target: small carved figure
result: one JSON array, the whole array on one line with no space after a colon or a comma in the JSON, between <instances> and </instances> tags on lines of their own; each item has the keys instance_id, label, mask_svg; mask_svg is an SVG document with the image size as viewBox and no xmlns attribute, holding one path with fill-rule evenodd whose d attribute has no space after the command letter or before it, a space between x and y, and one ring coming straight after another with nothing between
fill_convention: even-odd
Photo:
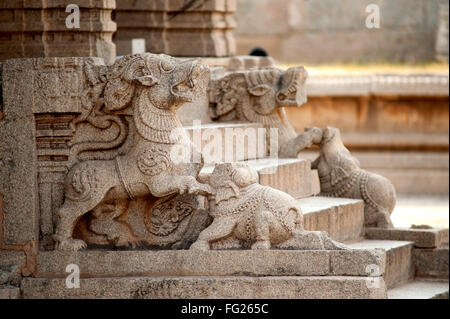
<instances>
[{"instance_id":1,"label":"small carved figure","mask_svg":"<svg viewBox=\"0 0 450 319\"><path fill-rule=\"evenodd\" d=\"M308 129L297 137L297 144L308 148L313 144L320 144L320 155L312 164L312 169L318 169L322 196L352 198L364 200L365 206L364 210L365 214L365 225L372 227L381 227L385 228L393 226L390 216L396 204L396 192L392 183L384 177L361 169L359 161L354 157L344 145L342 141L339 129L331 127L323 129L313 127Z\"/></svg>"},{"instance_id":2,"label":"small carved figure","mask_svg":"<svg viewBox=\"0 0 450 319\"><path fill-rule=\"evenodd\" d=\"M91 229L105 235L119 245L133 242L126 231L127 225L120 225L116 219L127 210L130 199L151 195L159 197L186 193L200 195L209 195L214 192L209 185L202 184L196 179L203 164L174 160L172 154L173 147L190 147L191 143L175 114L182 105L194 99L196 82L209 77L209 67L194 61L181 61L165 55L157 55L148 53L124 57L107 69L102 69L101 81L106 81L94 95L100 101L92 101L93 109L88 111L82 120L95 121L95 110L104 109L104 113L113 114L131 106L133 122L136 132L132 146L126 154L116 156L110 160L88 160L77 163L70 170L65 179L65 202L58 210L55 238L58 250L76 250L86 247L85 241L73 239L74 227L81 216L92 210L94 218ZM112 116L100 117L101 121L108 122ZM99 82L93 77L92 82Z\"/></svg>"},{"instance_id":3,"label":"small carved figure","mask_svg":"<svg viewBox=\"0 0 450 319\"><path fill-rule=\"evenodd\" d=\"M346 249L343 245L333 241L323 232L311 232L303 230L303 216L300 208L295 199L285 193L267 186L263 186L258 183L258 174L256 170L244 164L236 163L229 164L217 164L210 178L210 184L215 190L215 197L210 206L213 207L210 213L213 218L213 223L200 233L197 241L189 249L209 250L212 243L222 240L236 239L243 246L249 246L253 249L269 249L278 245L291 249Z\"/></svg>"}]
</instances>

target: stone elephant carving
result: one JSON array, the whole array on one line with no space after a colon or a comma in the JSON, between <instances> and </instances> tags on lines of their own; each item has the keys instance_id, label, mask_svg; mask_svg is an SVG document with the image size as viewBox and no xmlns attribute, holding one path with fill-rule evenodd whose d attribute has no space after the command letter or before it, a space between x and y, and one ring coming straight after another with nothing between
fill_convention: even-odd
<instances>
[{"instance_id":1,"label":"stone elephant carving","mask_svg":"<svg viewBox=\"0 0 450 319\"><path fill-rule=\"evenodd\" d=\"M176 115L176 111L184 104L193 101L196 85L200 80L206 82L209 77L209 69L206 65L191 61L181 61L165 55L157 55L147 53L123 57L105 70L102 79L102 85L97 85L98 106L86 115L95 118L94 112L101 109L108 115L131 107L133 125L136 131L132 146L126 154L118 155L110 160L90 160L82 161L74 165L67 174L64 187L65 201L58 211L55 236L57 250L77 250L87 246L84 241L73 238L74 227L79 219L89 211L93 211L93 216L98 217L107 214L113 222L109 223L104 222L91 225L93 229L108 236L115 236L118 226L125 227L116 219L127 210L130 199L141 198L149 195L160 197L186 193L200 195L210 195L214 191L209 185L200 183L196 178L204 163L192 163L177 160L172 155L173 147L191 147L191 143ZM125 238L114 238L116 246L125 244L129 239Z\"/></svg>"},{"instance_id":2,"label":"stone elephant carving","mask_svg":"<svg viewBox=\"0 0 450 319\"><path fill-rule=\"evenodd\" d=\"M212 244L221 240L234 240L234 244L238 243L238 247L250 247L255 250L268 249L275 247L290 249L326 249L330 250L337 249L345 249L345 246L330 239L325 232L312 232L303 230L303 216L300 208L295 199L285 193L270 187L259 185L257 171L244 164L235 163L217 164L210 178L210 184L215 190L215 197L213 201L211 214L213 218L213 223L200 233L197 241L189 249L210 250Z\"/></svg>"},{"instance_id":3,"label":"stone elephant carving","mask_svg":"<svg viewBox=\"0 0 450 319\"><path fill-rule=\"evenodd\" d=\"M284 71L276 68L251 69L246 71L230 72L221 76L213 76L209 86L210 104L209 112L212 119L219 121L243 121L262 124L269 134L271 128L278 131L277 149L283 147L283 145L297 136L296 132L287 119L284 107L299 107L307 101L305 85L307 73L303 67L294 67Z\"/></svg>"},{"instance_id":4,"label":"stone elephant carving","mask_svg":"<svg viewBox=\"0 0 450 319\"><path fill-rule=\"evenodd\" d=\"M364 210L365 214L365 225L369 227L393 227L390 216L395 207L396 201L396 192L392 183L383 176L366 171L360 168L360 163L349 151L344 145L341 136L339 129L331 127L323 129L313 127L308 129L297 137L298 145L302 145L304 148L309 147L313 144L320 144L320 155L312 164L312 168L318 170L321 188L321 195L332 197L342 197L360 199L364 200L365 206Z\"/></svg>"}]
</instances>

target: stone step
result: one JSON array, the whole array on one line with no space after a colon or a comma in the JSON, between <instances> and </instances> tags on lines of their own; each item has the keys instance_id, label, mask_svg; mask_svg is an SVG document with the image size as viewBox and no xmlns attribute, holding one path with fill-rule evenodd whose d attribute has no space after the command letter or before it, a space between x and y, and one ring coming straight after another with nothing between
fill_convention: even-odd
<instances>
[{"instance_id":1,"label":"stone step","mask_svg":"<svg viewBox=\"0 0 450 319\"><path fill-rule=\"evenodd\" d=\"M319 276L344 276L365 277L371 274L367 272L367 266L376 265L380 270L379 277L384 273L385 265L385 253L380 249L360 250L342 250L338 251L282 250L274 249L263 251L248 250L221 250L201 251L179 250L143 251L108 251L94 250L74 252L65 252L57 251L39 252L36 259L37 265L37 272L33 277L53 278L58 277L63 279L67 276L66 269L67 265L74 264L78 266L81 278L105 277L177 276Z\"/></svg>"},{"instance_id":2,"label":"stone step","mask_svg":"<svg viewBox=\"0 0 450 319\"><path fill-rule=\"evenodd\" d=\"M3 299L20 299L21 297L20 289L17 287L4 285L0 285L0 300Z\"/></svg>"},{"instance_id":3,"label":"stone step","mask_svg":"<svg viewBox=\"0 0 450 319\"><path fill-rule=\"evenodd\" d=\"M200 151L201 149L206 164L216 162L230 162L254 159L264 158L271 152L266 147L266 140L265 131L260 124L256 123L226 122L216 122L212 123L205 123L198 125L193 124L184 127L196 148Z\"/></svg>"},{"instance_id":4,"label":"stone step","mask_svg":"<svg viewBox=\"0 0 450 319\"><path fill-rule=\"evenodd\" d=\"M383 278L380 277L377 288L371 285L373 278L369 277L327 276L301 277L250 277L246 276L236 277L227 276L223 277L175 277L147 277L115 278L92 278L80 279L80 288L67 288L65 279L31 278L25 278L22 283L23 298L28 299L36 298L43 299L78 298L87 299L91 298L118 299L383 299L387 297Z\"/></svg>"},{"instance_id":5,"label":"stone step","mask_svg":"<svg viewBox=\"0 0 450 319\"><path fill-rule=\"evenodd\" d=\"M295 158L289 159L264 158L266 159L262 159L243 161L243 162L254 168L259 172L260 180L260 184L278 189L287 193L296 198L303 198L312 196L317 194L319 191L316 185L318 177L311 169L311 165L309 160L299 159ZM205 166L200 173L200 179L206 179L212 172L215 166Z\"/></svg>"},{"instance_id":6,"label":"stone step","mask_svg":"<svg viewBox=\"0 0 450 319\"><path fill-rule=\"evenodd\" d=\"M350 248L361 249L372 249L377 248L385 250L386 254L386 268L384 278L386 285L389 289L399 286L413 279L414 277L414 262L413 243L406 241L371 240L364 240L356 243L349 244Z\"/></svg>"},{"instance_id":7,"label":"stone step","mask_svg":"<svg viewBox=\"0 0 450 319\"><path fill-rule=\"evenodd\" d=\"M355 241L361 238L363 234L364 214L364 203L360 200L341 198L317 197L310 197L297 200L304 214L304 229L316 231L316 230L325 231L334 239L341 242Z\"/></svg>"},{"instance_id":8,"label":"stone step","mask_svg":"<svg viewBox=\"0 0 450 319\"><path fill-rule=\"evenodd\" d=\"M428 281L421 279L416 279L416 280L405 284L387 291L388 299L449 299L449 282L440 282Z\"/></svg>"},{"instance_id":9,"label":"stone step","mask_svg":"<svg viewBox=\"0 0 450 319\"><path fill-rule=\"evenodd\" d=\"M415 248L414 252L416 271L416 276L420 277L443 278L449 279L449 247L431 248Z\"/></svg>"},{"instance_id":10,"label":"stone step","mask_svg":"<svg viewBox=\"0 0 450 319\"><path fill-rule=\"evenodd\" d=\"M420 248L433 248L445 246L448 246L449 242L449 228L432 228L428 229L416 228L395 228L391 229L373 228L366 228L365 233L365 237L368 239L389 240L410 241L414 242L414 246Z\"/></svg>"},{"instance_id":11,"label":"stone step","mask_svg":"<svg viewBox=\"0 0 450 319\"><path fill-rule=\"evenodd\" d=\"M14 287L19 285L21 279L22 271L22 267L25 263L26 259L24 252L20 251L12 251L0 250L0 299L5 298L10 298L7 296L17 296L16 291Z\"/></svg>"}]
</instances>

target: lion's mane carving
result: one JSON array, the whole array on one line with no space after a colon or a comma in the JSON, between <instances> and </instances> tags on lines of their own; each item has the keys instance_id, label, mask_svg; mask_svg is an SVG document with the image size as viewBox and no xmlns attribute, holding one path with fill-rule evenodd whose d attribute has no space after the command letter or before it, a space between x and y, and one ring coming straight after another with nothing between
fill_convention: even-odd
<instances>
[{"instance_id":1,"label":"lion's mane carving","mask_svg":"<svg viewBox=\"0 0 450 319\"><path fill-rule=\"evenodd\" d=\"M57 250L77 250L87 245L81 240L77 240L72 237L76 222L87 212L92 211L94 218L90 226L92 230L106 236L108 240L119 246L129 243L132 237L127 226L118 232L118 224L113 222L126 211L130 200L150 195L158 197L187 193L201 195L211 194L213 191L209 185L201 184L196 179L201 168L202 163L181 163L172 161L171 156L172 147L177 146L190 147L190 141L176 115L176 111L184 104L192 101L197 92L197 83L207 83L209 76L209 67L194 61L181 61L165 55L158 55L146 53L123 57L110 67L86 64L85 73L88 80L85 91L85 97L82 102L84 109L82 113L72 124L75 129L80 123L88 123L97 128L106 129L114 124L118 125L119 132L115 139L108 142L89 141L74 144L71 149L73 165L65 180L65 201L58 211L55 237ZM105 155L103 151L116 148L126 140L130 129L120 114L132 115L132 126L135 130L131 146L125 154L110 153ZM85 152L98 154L84 159L79 156ZM110 223L104 222L107 215Z\"/></svg>"}]
</instances>

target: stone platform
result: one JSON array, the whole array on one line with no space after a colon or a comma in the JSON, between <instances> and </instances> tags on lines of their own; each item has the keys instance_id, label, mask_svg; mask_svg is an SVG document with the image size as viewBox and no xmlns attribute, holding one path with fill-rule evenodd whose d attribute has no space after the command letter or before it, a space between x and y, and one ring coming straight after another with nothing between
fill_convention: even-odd
<instances>
[{"instance_id":1,"label":"stone platform","mask_svg":"<svg viewBox=\"0 0 450 319\"><path fill-rule=\"evenodd\" d=\"M66 266L70 264L79 265L81 278L105 277L184 276L318 276L367 276L371 274L366 271L367 266L374 265L378 267L380 271L379 276L383 275L385 267L385 256L383 250L371 249L355 249L339 251L319 251L281 250L274 249L265 251L241 250L232 250L192 251L187 250L173 251L168 250L154 251L100 251L60 252L56 251L40 252L37 256L37 272L34 277L47 278L67 277Z\"/></svg>"},{"instance_id":2,"label":"stone platform","mask_svg":"<svg viewBox=\"0 0 450 319\"><path fill-rule=\"evenodd\" d=\"M385 253L381 250L314 251L274 250L263 251L241 250L239 251L90 251L73 253L51 252L40 252L37 257L37 272L33 278L25 278L22 282L21 289L24 298L211 298L294 298L386 298L386 292L383 277L385 266ZM66 268L69 263L79 265L81 278L80 289L69 289L65 287ZM377 267L380 272L372 277L368 267ZM378 284L377 289L370 286L375 280Z\"/></svg>"},{"instance_id":3,"label":"stone platform","mask_svg":"<svg viewBox=\"0 0 450 319\"><path fill-rule=\"evenodd\" d=\"M56 299L66 298L77 299L100 298L111 299L229 299L382 299L387 297L384 288L384 281L380 279L380 288L376 289L367 288L367 283L375 279L368 277L348 277L344 276L330 277L245 277L159 277L109 278L80 279L80 289L66 289L64 279L37 279L25 278L22 285L24 299Z\"/></svg>"},{"instance_id":4,"label":"stone platform","mask_svg":"<svg viewBox=\"0 0 450 319\"><path fill-rule=\"evenodd\" d=\"M284 158L277 159L263 158L261 159L242 161L242 162L256 169L259 174L259 181L261 185L268 186L278 189L287 193L295 198L304 198L316 195L320 192L320 188L317 173L311 170L311 166L310 161L304 159ZM207 179L215 167L210 165L203 168L200 174L202 179ZM297 178L290 178L294 176Z\"/></svg>"}]
</instances>

